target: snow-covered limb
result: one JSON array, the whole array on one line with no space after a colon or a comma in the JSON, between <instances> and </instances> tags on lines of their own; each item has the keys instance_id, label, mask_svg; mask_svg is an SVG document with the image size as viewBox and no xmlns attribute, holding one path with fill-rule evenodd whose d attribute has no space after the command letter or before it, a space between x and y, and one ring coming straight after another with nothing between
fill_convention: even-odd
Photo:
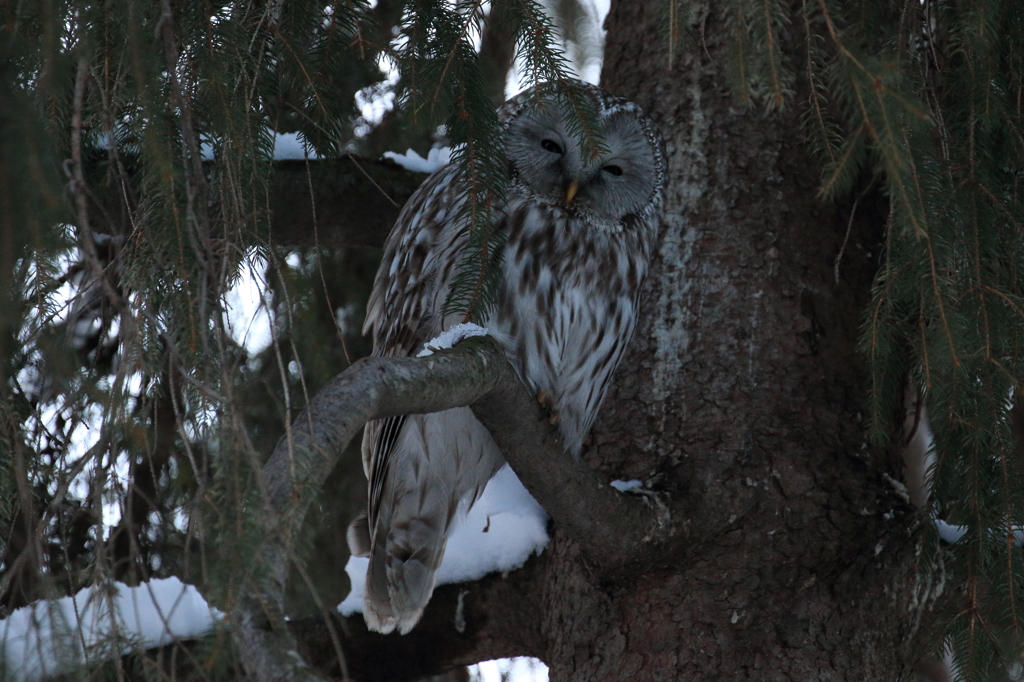
<instances>
[{"instance_id":1,"label":"snow-covered limb","mask_svg":"<svg viewBox=\"0 0 1024 682\"><path fill-rule=\"evenodd\" d=\"M431 173L449 164L452 150L449 146L440 148L432 148L425 159L412 149L408 149L405 154L398 154L394 152L384 152L383 157L393 161L407 170L416 172Z\"/></svg>"},{"instance_id":2,"label":"snow-covered limb","mask_svg":"<svg viewBox=\"0 0 1024 682\"><path fill-rule=\"evenodd\" d=\"M463 323L454 326L446 330L436 337L425 343L423 349L418 353L416 357L425 357L430 355L439 350L449 349L460 342L468 338L488 335L488 330L473 323Z\"/></svg>"},{"instance_id":3,"label":"snow-covered limb","mask_svg":"<svg viewBox=\"0 0 1024 682\"><path fill-rule=\"evenodd\" d=\"M73 597L38 602L16 610L0 623L0 679L29 682L73 672L82 665L95 664L124 654L131 650L143 650L165 645L174 640L185 640L205 636L224 615L209 606L195 588L173 577L153 580L133 588L117 582L110 585L84 588Z\"/></svg>"}]
</instances>

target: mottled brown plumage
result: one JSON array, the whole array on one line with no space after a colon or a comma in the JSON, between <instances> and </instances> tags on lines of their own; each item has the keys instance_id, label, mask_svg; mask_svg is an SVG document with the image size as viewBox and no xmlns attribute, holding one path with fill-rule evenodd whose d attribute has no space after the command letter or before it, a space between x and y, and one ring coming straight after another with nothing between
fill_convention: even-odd
<instances>
[{"instance_id":1,"label":"mottled brown plumage","mask_svg":"<svg viewBox=\"0 0 1024 682\"><path fill-rule=\"evenodd\" d=\"M498 304L486 324L529 389L547 393L569 456L578 454L634 327L641 288L655 240L665 174L661 135L637 106L592 86L583 86L594 105L607 152L598 159L584 152L567 127L568 115L557 101L536 108L528 91L500 108L511 177L505 206L499 207L497 229L507 235ZM364 467L369 483L368 515L351 526L348 537L354 554L370 556L363 612L371 630L408 632L418 620L434 588L435 575L460 505L470 506L505 461L490 436L467 407L431 414L395 418L368 423L363 440ZM441 312L468 234L456 218L464 196L451 166L432 174L406 204L388 240L369 303L364 330L373 333L375 355L408 357L461 318Z\"/></svg>"}]
</instances>

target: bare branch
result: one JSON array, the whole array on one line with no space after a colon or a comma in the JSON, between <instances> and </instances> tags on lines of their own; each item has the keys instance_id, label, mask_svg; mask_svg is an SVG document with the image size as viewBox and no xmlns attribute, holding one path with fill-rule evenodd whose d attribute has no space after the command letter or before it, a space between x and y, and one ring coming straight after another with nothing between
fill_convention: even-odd
<instances>
[{"instance_id":1,"label":"bare branch","mask_svg":"<svg viewBox=\"0 0 1024 682\"><path fill-rule=\"evenodd\" d=\"M551 426L535 400L512 374L512 381L500 381L493 390L470 405L474 413L489 430L521 482L561 528L579 544L597 568L606 573L617 572L639 562L645 564L651 552L663 545L672 535L667 508L654 509L635 497L618 492L580 460L566 455L555 427Z\"/></svg>"},{"instance_id":2,"label":"bare branch","mask_svg":"<svg viewBox=\"0 0 1024 682\"><path fill-rule=\"evenodd\" d=\"M396 219L400 209L426 176L403 168L390 161L357 160L353 157L333 160L287 160L274 162L268 185L270 220L270 243L280 246L304 248L316 245L326 248L345 246L381 247ZM128 197L120 185L106 181L104 159L93 157L85 160L86 180L95 209L93 217L94 231L125 236L133 231L130 218L135 207L125 207ZM130 177L126 185L133 186Z\"/></svg>"},{"instance_id":3,"label":"bare branch","mask_svg":"<svg viewBox=\"0 0 1024 682\"><path fill-rule=\"evenodd\" d=\"M374 161L352 157L335 160L305 161L276 161L269 187L272 242L278 245L313 246L315 224L319 234L319 245L323 247L350 246L381 247L404 204L425 178L425 174L407 170L390 161Z\"/></svg>"}]
</instances>

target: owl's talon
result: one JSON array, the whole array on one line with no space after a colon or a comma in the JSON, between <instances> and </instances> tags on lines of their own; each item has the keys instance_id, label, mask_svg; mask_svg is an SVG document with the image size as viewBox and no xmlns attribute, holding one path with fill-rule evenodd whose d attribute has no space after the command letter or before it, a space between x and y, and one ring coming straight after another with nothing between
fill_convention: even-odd
<instances>
[{"instance_id":1,"label":"owl's talon","mask_svg":"<svg viewBox=\"0 0 1024 682\"><path fill-rule=\"evenodd\" d=\"M555 426L559 424L561 420L560 413L553 409L554 405L553 399L550 393L542 389L537 391L536 395L536 399L539 404L544 410L548 411L548 420L551 425Z\"/></svg>"},{"instance_id":2,"label":"owl's talon","mask_svg":"<svg viewBox=\"0 0 1024 682\"><path fill-rule=\"evenodd\" d=\"M551 394L542 389L537 391L536 395L536 399L542 408L547 409L553 404Z\"/></svg>"}]
</instances>

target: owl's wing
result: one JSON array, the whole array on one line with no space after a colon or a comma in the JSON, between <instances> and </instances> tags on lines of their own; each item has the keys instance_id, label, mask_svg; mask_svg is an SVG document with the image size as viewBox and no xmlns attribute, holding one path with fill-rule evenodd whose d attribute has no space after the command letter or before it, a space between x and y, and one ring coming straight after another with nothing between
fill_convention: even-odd
<instances>
[{"instance_id":1,"label":"owl's wing","mask_svg":"<svg viewBox=\"0 0 1024 682\"><path fill-rule=\"evenodd\" d=\"M369 528L373 528L378 516L389 466L389 460L406 419L406 414L377 421L373 423L374 428L372 434L368 429L367 436L372 439L372 443L364 443L364 460L366 456L366 449L369 444L370 450L368 508Z\"/></svg>"},{"instance_id":2,"label":"owl's wing","mask_svg":"<svg viewBox=\"0 0 1024 682\"><path fill-rule=\"evenodd\" d=\"M452 263L446 260L452 253L454 246L452 225L463 197L454 181L457 169L451 165L428 177L403 208L386 242L383 256L368 303L363 333L373 333L374 355L405 357L412 354L419 345L441 332L441 321L434 312L438 309L433 304L443 288Z\"/></svg>"},{"instance_id":3,"label":"owl's wing","mask_svg":"<svg viewBox=\"0 0 1024 682\"><path fill-rule=\"evenodd\" d=\"M439 312L447 291L448 280L466 239L464 232L455 225L463 195L455 182L457 167L449 166L428 177L406 204L388 238L369 301L363 332L373 334L375 356L405 357L415 354L425 342L442 332L443 320ZM382 494L389 467L389 459L406 418L399 416L376 421L367 425L363 443L363 466L370 484L368 505L369 528L373 528L380 508Z\"/></svg>"}]
</instances>

